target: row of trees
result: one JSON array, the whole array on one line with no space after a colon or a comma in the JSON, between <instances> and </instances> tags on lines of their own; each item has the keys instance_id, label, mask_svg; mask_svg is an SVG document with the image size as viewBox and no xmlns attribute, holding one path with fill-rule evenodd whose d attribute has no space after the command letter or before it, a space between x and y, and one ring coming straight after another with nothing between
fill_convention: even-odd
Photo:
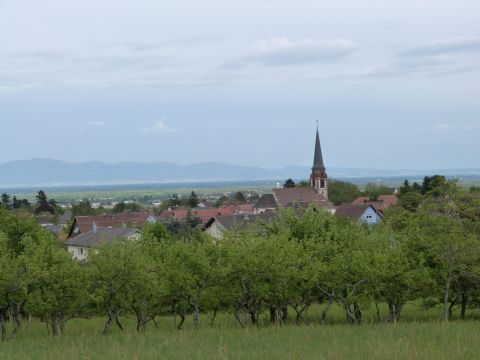
<instances>
[{"instance_id":1,"label":"row of trees","mask_svg":"<svg viewBox=\"0 0 480 360\"><path fill-rule=\"evenodd\" d=\"M305 313L314 304L323 304L322 322L327 322L330 308L335 303L342 308L349 324L361 324L364 310L376 305L378 321L400 322L404 305L410 301L418 301L426 305L443 307L443 319L447 322L455 308L459 307L462 318L469 307L477 307L480 302L480 202L478 197L460 190L454 182L447 182L437 189L437 195L426 198L417 209L394 208L387 214L383 223L372 228L310 207L301 217L289 210L280 213L275 222L264 224L260 235L257 227L238 233L230 233L221 241L216 242L199 231L191 230L179 238L160 223L144 227L141 240L135 242L119 240L103 245L84 262L75 262L58 242L29 219L21 219L12 213L0 209L0 320L3 338L7 337L7 319L11 319L11 333L15 333L24 320L33 317L47 323L54 336L64 331L66 323L72 318L105 316L104 334L113 326L123 327L122 319L126 316L135 317L137 330L141 331L159 316L174 315L179 329L190 315L195 326L199 326L201 314L208 315L212 324L219 312L231 314L242 327L258 325L261 314L268 314L273 324L283 323L292 313L298 325L305 321ZM382 314L380 304L388 304L388 312Z\"/></svg>"}]
</instances>

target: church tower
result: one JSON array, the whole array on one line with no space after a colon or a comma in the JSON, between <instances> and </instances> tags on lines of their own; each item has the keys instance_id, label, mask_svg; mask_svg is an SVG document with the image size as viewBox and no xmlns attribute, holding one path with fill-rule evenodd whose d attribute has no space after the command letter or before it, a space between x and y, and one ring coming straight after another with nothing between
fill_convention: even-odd
<instances>
[{"instance_id":1,"label":"church tower","mask_svg":"<svg viewBox=\"0 0 480 360\"><path fill-rule=\"evenodd\" d=\"M321 194L328 200L328 178L325 166L324 166L322 153L319 134L318 128L317 126L316 140L314 157L314 161L312 169L311 179L311 187L315 189L317 193Z\"/></svg>"}]
</instances>

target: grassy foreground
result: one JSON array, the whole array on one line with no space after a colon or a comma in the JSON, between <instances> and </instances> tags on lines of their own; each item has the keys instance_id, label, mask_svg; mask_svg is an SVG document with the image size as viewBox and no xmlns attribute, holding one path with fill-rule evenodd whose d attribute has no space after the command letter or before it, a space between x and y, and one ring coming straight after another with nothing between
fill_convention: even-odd
<instances>
[{"instance_id":1,"label":"grassy foreground","mask_svg":"<svg viewBox=\"0 0 480 360\"><path fill-rule=\"evenodd\" d=\"M221 315L214 327L207 326L207 318L202 319L202 328L198 330L191 329L191 320L183 331L174 330L172 318L160 318L158 328L150 327L143 333L137 333L131 320L123 319L126 329L123 333L116 328L107 336L100 335L104 319L75 320L68 323L66 334L55 339L48 335L44 324L33 321L28 330L24 327L16 337L0 344L0 359L222 359L406 359L480 359L480 324L475 316L466 322L456 321L446 324L434 320L432 313L407 312L407 321L395 325L375 324L370 316L367 324L357 327L348 326L342 321L340 312L334 312L330 325L322 326L317 321L312 325L297 326L292 324L281 327L269 327L265 316L261 328L240 329L231 317Z\"/></svg>"}]
</instances>

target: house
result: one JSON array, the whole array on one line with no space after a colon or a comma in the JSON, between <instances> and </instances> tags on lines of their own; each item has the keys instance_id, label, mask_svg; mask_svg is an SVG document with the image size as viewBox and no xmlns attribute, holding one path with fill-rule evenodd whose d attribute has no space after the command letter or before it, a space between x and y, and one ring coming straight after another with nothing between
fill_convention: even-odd
<instances>
[{"instance_id":1,"label":"house","mask_svg":"<svg viewBox=\"0 0 480 360\"><path fill-rule=\"evenodd\" d=\"M280 208L293 207L301 207L305 208L311 205L321 208L332 210L333 206L328 200L328 176L326 172L326 168L324 164L318 129L317 128L314 156L314 160L310 180L310 187L280 188L273 189L271 193L262 195L252 210L254 214L261 214L270 211L275 211Z\"/></svg>"},{"instance_id":2,"label":"house","mask_svg":"<svg viewBox=\"0 0 480 360\"><path fill-rule=\"evenodd\" d=\"M71 253L72 257L77 260L84 260L88 258L88 253L95 247L103 243L111 242L117 239L121 239L138 240L140 237L140 231L137 229L133 229L125 227L121 228L99 228L94 222L90 231L79 234L79 235L69 239L65 242L68 252Z\"/></svg>"},{"instance_id":3,"label":"house","mask_svg":"<svg viewBox=\"0 0 480 360\"><path fill-rule=\"evenodd\" d=\"M157 221L157 217L152 213L148 211L144 211L140 212L127 212L116 214L107 214L96 216L76 216L74 219L67 238L71 238L90 231L94 222L98 228L121 228L126 226L129 227L140 227L147 223L154 223Z\"/></svg>"},{"instance_id":4,"label":"house","mask_svg":"<svg viewBox=\"0 0 480 360\"><path fill-rule=\"evenodd\" d=\"M66 235L64 232L66 224L71 220L72 212L68 210L59 216L56 216L51 214L47 214L37 215L35 218L36 222L43 228L53 233L58 237L65 237Z\"/></svg>"},{"instance_id":5,"label":"house","mask_svg":"<svg viewBox=\"0 0 480 360\"><path fill-rule=\"evenodd\" d=\"M359 197L352 202L352 204L369 204L373 206L377 211L383 211L394 205L398 202L398 197L395 195L379 195L377 199L377 201L373 201L368 197L362 196L364 197Z\"/></svg>"},{"instance_id":6,"label":"house","mask_svg":"<svg viewBox=\"0 0 480 360\"><path fill-rule=\"evenodd\" d=\"M160 219L164 221L179 220L181 221L186 219L187 216L198 217L204 225L212 218L216 216L230 216L236 214L238 215L243 214L253 214L253 205L227 205L217 208L210 207L204 208L198 208L188 209L183 207L177 208L173 208L163 211L160 216Z\"/></svg>"},{"instance_id":7,"label":"house","mask_svg":"<svg viewBox=\"0 0 480 360\"><path fill-rule=\"evenodd\" d=\"M222 239L225 233L231 231L243 231L247 229L253 229L261 234L265 231L260 224L270 222L275 219L275 213L271 212L265 212L265 213L254 215L241 215L219 216L212 217L204 226L204 230L215 239Z\"/></svg>"},{"instance_id":8,"label":"house","mask_svg":"<svg viewBox=\"0 0 480 360\"><path fill-rule=\"evenodd\" d=\"M352 220L364 222L370 225L377 224L381 219L380 214L375 207L369 204L350 204L346 203L338 206L335 212L336 216L348 218Z\"/></svg>"}]
</instances>

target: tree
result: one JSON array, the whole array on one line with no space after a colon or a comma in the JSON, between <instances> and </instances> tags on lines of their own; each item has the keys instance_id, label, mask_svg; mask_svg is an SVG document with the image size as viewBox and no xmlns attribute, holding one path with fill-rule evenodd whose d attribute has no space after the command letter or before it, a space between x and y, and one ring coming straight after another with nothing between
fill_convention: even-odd
<instances>
[{"instance_id":1,"label":"tree","mask_svg":"<svg viewBox=\"0 0 480 360\"><path fill-rule=\"evenodd\" d=\"M130 203L126 203L123 201L118 203L113 207L112 212L117 213L121 213L127 211L140 211L144 208L135 202Z\"/></svg>"},{"instance_id":2,"label":"tree","mask_svg":"<svg viewBox=\"0 0 480 360\"><path fill-rule=\"evenodd\" d=\"M240 192L236 192L235 197L234 195L235 200L239 201L242 204L246 204L247 201L243 193L244 192L238 191Z\"/></svg>"},{"instance_id":3,"label":"tree","mask_svg":"<svg viewBox=\"0 0 480 360\"><path fill-rule=\"evenodd\" d=\"M21 324L21 308L26 299L26 283L23 269L14 252L9 246L9 241L7 235L0 230L0 325L1 329L0 340L5 340L7 337L7 318L10 313L12 318L15 322L16 326L12 329L11 336L14 336Z\"/></svg>"},{"instance_id":4,"label":"tree","mask_svg":"<svg viewBox=\"0 0 480 360\"><path fill-rule=\"evenodd\" d=\"M338 205L345 203L350 203L354 201L361 194L359 189L357 185L355 184L339 180L331 180L329 183L329 199L333 204Z\"/></svg>"},{"instance_id":5,"label":"tree","mask_svg":"<svg viewBox=\"0 0 480 360\"><path fill-rule=\"evenodd\" d=\"M293 179L289 178L285 183L283 187L286 188L295 188L296 186L296 184Z\"/></svg>"},{"instance_id":6,"label":"tree","mask_svg":"<svg viewBox=\"0 0 480 360\"><path fill-rule=\"evenodd\" d=\"M76 316L82 313L83 304L89 296L85 284L84 274L78 262L74 261L68 252L62 249L56 240L50 234L46 233L35 241L27 237L23 239L25 251L20 258L22 266L26 272L26 281L28 285L28 292L25 309L30 314L39 318L51 328L53 336L58 336L60 331L64 334L66 322Z\"/></svg>"},{"instance_id":7,"label":"tree","mask_svg":"<svg viewBox=\"0 0 480 360\"><path fill-rule=\"evenodd\" d=\"M10 195L6 193L2 193L1 198L1 205L6 208L9 209L10 207Z\"/></svg>"},{"instance_id":8,"label":"tree","mask_svg":"<svg viewBox=\"0 0 480 360\"><path fill-rule=\"evenodd\" d=\"M435 175L430 177L426 176L423 181L421 192L423 195L427 195L435 197L440 195L439 190L446 185L447 181L445 177L440 175Z\"/></svg>"},{"instance_id":9,"label":"tree","mask_svg":"<svg viewBox=\"0 0 480 360\"><path fill-rule=\"evenodd\" d=\"M46 193L42 190L41 190L37 193L36 197L37 201L36 199L37 208L35 209L35 213L50 212L48 213L54 214L55 212L55 208L56 202L49 202Z\"/></svg>"},{"instance_id":10,"label":"tree","mask_svg":"<svg viewBox=\"0 0 480 360\"><path fill-rule=\"evenodd\" d=\"M198 197L194 191L192 191L188 200L188 204L190 208L196 208L198 206L199 202L199 201Z\"/></svg>"},{"instance_id":11,"label":"tree","mask_svg":"<svg viewBox=\"0 0 480 360\"><path fill-rule=\"evenodd\" d=\"M89 280L92 292L95 302L100 310L107 315L107 320L104 327L103 334L107 335L114 321L121 330L125 329L120 321L120 316L130 311L132 298L136 294L132 289L137 282L138 274L146 271L142 267L142 255L138 244L128 240L115 239L110 243L99 246L96 252L91 251L89 271Z\"/></svg>"},{"instance_id":12,"label":"tree","mask_svg":"<svg viewBox=\"0 0 480 360\"><path fill-rule=\"evenodd\" d=\"M387 195L392 194L392 189L384 185L380 185L373 183L367 183L365 186L364 195L369 197L371 202L372 201L377 201L379 195Z\"/></svg>"},{"instance_id":13,"label":"tree","mask_svg":"<svg viewBox=\"0 0 480 360\"><path fill-rule=\"evenodd\" d=\"M404 194L403 195L399 200L398 205L399 205L410 211L415 211L421 204L423 200L423 196L418 192L412 191L409 192Z\"/></svg>"}]
</instances>

